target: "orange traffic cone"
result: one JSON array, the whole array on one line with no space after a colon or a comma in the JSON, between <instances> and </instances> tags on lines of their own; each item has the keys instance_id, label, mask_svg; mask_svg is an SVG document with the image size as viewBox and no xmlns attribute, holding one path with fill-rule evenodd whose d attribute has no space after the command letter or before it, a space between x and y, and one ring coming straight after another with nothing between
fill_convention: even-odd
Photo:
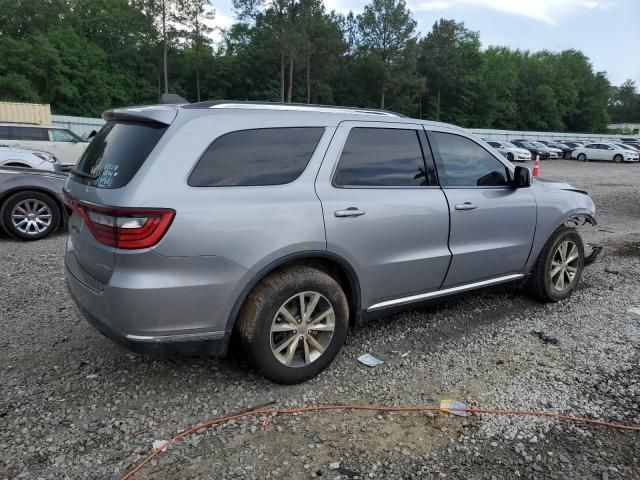
<instances>
[{"instance_id":1,"label":"orange traffic cone","mask_svg":"<svg viewBox=\"0 0 640 480\"><path fill-rule=\"evenodd\" d=\"M533 169L532 174L533 177L537 177L539 176L540 168L539 156L536 156L536 157Z\"/></svg>"}]
</instances>

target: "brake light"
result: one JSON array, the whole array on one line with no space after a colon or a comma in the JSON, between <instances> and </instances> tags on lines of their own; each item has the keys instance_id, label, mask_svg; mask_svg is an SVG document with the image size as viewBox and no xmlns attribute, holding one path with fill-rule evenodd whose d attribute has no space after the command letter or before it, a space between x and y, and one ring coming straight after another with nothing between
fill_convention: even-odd
<instances>
[{"instance_id":1,"label":"brake light","mask_svg":"<svg viewBox=\"0 0 640 480\"><path fill-rule=\"evenodd\" d=\"M167 231L175 215L175 211L171 209L121 208L108 207L78 200L71 197L65 190L64 195L65 204L74 212L81 216L96 239L103 244L123 249L135 249L148 248L158 243Z\"/></svg>"}]
</instances>

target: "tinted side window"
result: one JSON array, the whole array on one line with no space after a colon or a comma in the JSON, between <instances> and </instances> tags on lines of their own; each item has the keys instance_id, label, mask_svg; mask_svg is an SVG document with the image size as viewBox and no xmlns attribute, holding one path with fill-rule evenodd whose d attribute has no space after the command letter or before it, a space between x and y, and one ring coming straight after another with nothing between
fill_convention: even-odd
<instances>
[{"instance_id":1,"label":"tinted side window","mask_svg":"<svg viewBox=\"0 0 640 480\"><path fill-rule=\"evenodd\" d=\"M18 127L10 127L10 134L15 140L38 141L47 141L48 139L46 130L42 128Z\"/></svg>"},{"instance_id":2,"label":"tinted side window","mask_svg":"<svg viewBox=\"0 0 640 480\"><path fill-rule=\"evenodd\" d=\"M9 134L9 127L7 126L0 126L0 140L8 140L11 138Z\"/></svg>"},{"instance_id":3,"label":"tinted side window","mask_svg":"<svg viewBox=\"0 0 640 480\"><path fill-rule=\"evenodd\" d=\"M433 133L444 169L444 186L462 186L466 187L485 186L508 186L508 172L506 166L499 161L479 145L467 138L459 135L437 132Z\"/></svg>"},{"instance_id":4,"label":"tinted side window","mask_svg":"<svg viewBox=\"0 0 640 480\"><path fill-rule=\"evenodd\" d=\"M324 127L300 127L298 128L270 128L238 131L226 134L218 138L207 148L189 177L188 185L198 187L279 185L289 183L299 177L306 167L324 131Z\"/></svg>"},{"instance_id":5,"label":"tinted side window","mask_svg":"<svg viewBox=\"0 0 640 480\"><path fill-rule=\"evenodd\" d=\"M342 152L334 179L334 184L338 186L422 186L430 184L418 136L418 132L414 130L374 128L353 128L350 132ZM428 152L428 145L424 147Z\"/></svg>"},{"instance_id":6,"label":"tinted side window","mask_svg":"<svg viewBox=\"0 0 640 480\"><path fill-rule=\"evenodd\" d=\"M45 129L40 128L20 127L10 127L10 134L13 138L17 140L36 141L44 141L48 140Z\"/></svg>"}]
</instances>

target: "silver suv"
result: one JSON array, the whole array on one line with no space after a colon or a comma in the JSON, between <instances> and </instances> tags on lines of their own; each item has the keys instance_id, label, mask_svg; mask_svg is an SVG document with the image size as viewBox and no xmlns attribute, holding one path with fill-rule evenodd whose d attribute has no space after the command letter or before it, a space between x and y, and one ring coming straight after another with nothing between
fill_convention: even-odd
<instances>
[{"instance_id":1,"label":"silver suv","mask_svg":"<svg viewBox=\"0 0 640 480\"><path fill-rule=\"evenodd\" d=\"M366 316L416 305L420 302L506 282L526 281L534 295L544 301L560 301L571 294L580 278L585 260L583 242L575 229L566 226L577 221L594 223L595 207L589 195L566 184L532 180L528 168L515 167L482 140L455 126L406 118L389 112L327 107L223 102L116 109L102 115L107 122L91 143L65 186L66 203L73 209L66 255L67 281L71 295L89 322L104 334L134 350L150 351L169 345L186 347L202 341L213 353L224 354L232 334L238 334L247 356L264 376L279 383L297 383L317 375L336 357L350 327Z\"/></svg>"}]
</instances>

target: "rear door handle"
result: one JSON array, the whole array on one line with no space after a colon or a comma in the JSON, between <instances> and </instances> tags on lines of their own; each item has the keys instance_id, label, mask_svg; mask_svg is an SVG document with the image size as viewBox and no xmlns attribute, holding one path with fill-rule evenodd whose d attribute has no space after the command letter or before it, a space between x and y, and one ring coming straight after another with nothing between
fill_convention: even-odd
<instances>
[{"instance_id":1,"label":"rear door handle","mask_svg":"<svg viewBox=\"0 0 640 480\"><path fill-rule=\"evenodd\" d=\"M474 204L470 202L466 202L463 204L459 204L455 205L455 209L458 210L472 210L477 208L477 205Z\"/></svg>"},{"instance_id":2,"label":"rear door handle","mask_svg":"<svg viewBox=\"0 0 640 480\"><path fill-rule=\"evenodd\" d=\"M359 209L355 207L349 207L349 208L342 210L336 210L334 213L335 217L357 217L361 216L365 214L365 211Z\"/></svg>"}]
</instances>

